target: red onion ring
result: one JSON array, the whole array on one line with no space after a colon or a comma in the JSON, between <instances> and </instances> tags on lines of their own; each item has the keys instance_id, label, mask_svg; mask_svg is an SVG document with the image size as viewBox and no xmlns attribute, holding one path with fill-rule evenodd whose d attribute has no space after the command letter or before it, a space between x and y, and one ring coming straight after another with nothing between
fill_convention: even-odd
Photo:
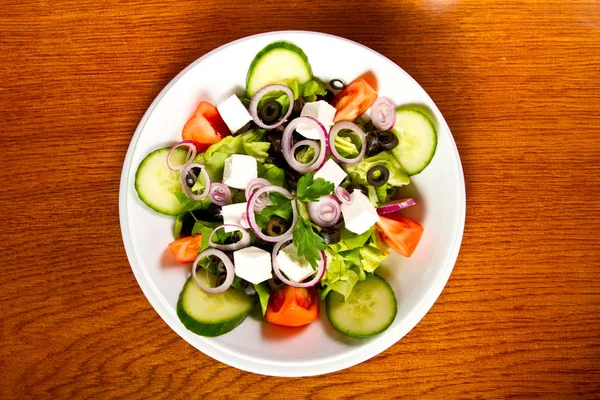
<instances>
[{"instance_id":1,"label":"red onion ring","mask_svg":"<svg viewBox=\"0 0 600 400\"><path fill-rule=\"evenodd\" d=\"M169 169L175 171L179 171L183 169L188 163L195 159L197 152L197 148L195 142L189 140L185 140L180 142L173 146L167 155L167 160L166 158L167 165ZM188 153L185 161L182 165L178 166L172 166L170 159L172 154L175 149L180 147L184 146L188 148Z\"/></svg>"},{"instance_id":2,"label":"red onion ring","mask_svg":"<svg viewBox=\"0 0 600 400\"><path fill-rule=\"evenodd\" d=\"M341 186L339 186L335 188L334 192L339 201L343 203L343 204L350 205L352 204L353 200L350 194L346 189Z\"/></svg>"},{"instance_id":3,"label":"red onion ring","mask_svg":"<svg viewBox=\"0 0 600 400\"><path fill-rule=\"evenodd\" d=\"M231 192L228 186L224 185L226 184L215 182L217 183L211 183L210 191L208 196L214 204L221 206L231 204L232 198Z\"/></svg>"},{"instance_id":4,"label":"red onion ring","mask_svg":"<svg viewBox=\"0 0 600 400\"><path fill-rule=\"evenodd\" d=\"M326 128L315 118L308 116L302 116L294 119L287 125L283 134L281 143L283 156L291 168L301 173L305 173L314 171L322 166L325 162L328 149L327 132ZM318 129L320 134L320 151L318 156L314 162L306 164L303 164L297 161L292 151L291 138L292 140L292 134L297 126L304 123L312 125ZM366 146L362 145L364 149Z\"/></svg>"},{"instance_id":5,"label":"red onion ring","mask_svg":"<svg viewBox=\"0 0 600 400\"><path fill-rule=\"evenodd\" d=\"M307 211L312 221L320 227L327 228L334 226L338 222L341 215L341 207L337 200L334 196L329 195L321 197L318 202L309 202L307 205Z\"/></svg>"},{"instance_id":6,"label":"red onion ring","mask_svg":"<svg viewBox=\"0 0 600 400\"><path fill-rule=\"evenodd\" d=\"M298 148L303 146L307 146L313 149L314 151L314 155L312 159L307 163L305 164L310 164L314 163L317 158L319 154L319 148L316 142L311 140L301 140L292 146L291 150L291 154L294 159L296 159L296 152Z\"/></svg>"},{"instance_id":7,"label":"red onion ring","mask_svg":"<svg viewBox=\"0 0 600 400\"><path fill-rule=\"evenodd\" d=\"M376 128L380 130L388 130L393 128L395 124L396 120L396 106L392 99L388 97L380 97L372 104L370 114L371 120Z\"/></svg>"},{"instance_id":8,"label":"red onion ring","mask_svg":"<svg viewBox=\"0 0 600 400\"><path fill-rule=\"evenodd\" d=\"M321 250L321 258L318 262L318 267L313 279L307 282L301 283L293 281L289 279L280 271L279 266L277 259L277 255L279 251L283 244L290 240L282 240L276 244L273 250L272 255L272 260L273 270L275 274L281 281L289 286L297 288L306 288L314 286L320 282L324 275L326 270L327 262L325 253Z\"/></svg>"},{"instance_id":9,"label":"red onion ring","mask_svg":"<svg viewBox=\"0 0 600 400\"><path fill-rule=\"evenodd\" d=\"M245 191L245 197L247 201L249 200L254 191L266 186L270 186L271 184L267 179L263 178L256 178L249 181ZM255 211L260 211L267 205L268 201L268 197L266 194L261 196L256 200Z\"/></svg>"},{"instance_id":10,"label":"red onion ring","mask_svg":"<svg viewBox=\"0 0 600 400\"><path fill-rule=\"evenodd\" d=\"M407 199L396 200L385 204L376 209L378 214L386 214L398 211L414 205L417 203L413 198L405 198Z\"/></svg>"},{"instance_id":11,"label":"red onion ring","mask_svg":"<svg viewBox=\"0 0 600 400\"><path fill-rule=\"evenodd\" d=\"M180 178L180 182L185 193L189 198L193 200L200 201L204 200L208 195L210 191L211 184L210 177L204 165L197 163L193 162L186 165L181 172ZM194 168L200 168L201 172L205 179L205 189L200 195L193 193L187 185L186 179L188 172Z\"/></svg>"},{"instance_id":12,"label":"red onion ring","mask_svg":"<svg viewBox=\"0 0 600 400\"><path fill-rule=\"evenodd\" d=\"M276 242L291 239L294 227L298 219L297 207L295 201L291 201L293 217L290 227L286 232L281 235L274 237L266 235L262 232L261 228L257 225L254 213L255 208L255 204L259 196L264 193L277 192L291 200L294 198L289 191L281 187L273 185L269 185L256 190L251 196L247 203L246 216L249 227L255 234L259 238L267 242Z\"/></svg>"},{"instance_id":13,"label":"red onion ring","mask_svg":"<svg viewBox=\"0 0 600 400\"><path fill-rule=\"evenodd\" d=\"M294 93L288 86L280 84L273 84L265 86L261 89L253 96L249 105L249 112L252 117L254 122L260 127L269 130L274 129L285 123L293 110L294 98ZM267 125L259 118L258 111L258 105L263 96L272 91L282 91L286 93L290 100L290 104L286 113L281 120L272 125Z\"/></svg>"},{"instance_id":14,"label":"red onion ring","mask_svg":"<svg viewBox=\"0 0 600 400\"><path fill-rule=\"evenodd\" d=\"M224 292L230 287L233 282L235 273L233 264L227 255L221 251L216 249L207 249L199 254L192 266L192 277L199 288L210 294L216 294ZM226 271L226 280L219 286L214 288L206 286L197 278L196 268L201 259L213 255L217 257L224 263Z\"/></svg>"},{"instance_id":15,"label":"red onion ring","mask_svg":"<svg viewBox=\"0 0 600 400\"><path fill-rule=\"evenodd\" d=\"M333 156L338 162L346 164L352 164L357 163L362 160L366 152L366 136L360 127L352 122L348 121L340 121L333 125L329 133L329 142L330 150ZM361 142L361 148L359 153L357 157L353 158L346 158L341 156L337 150L335 146L335 139L340 131L345 129L350 130L358 136Z\"/></svg>"},{"instance_id":16,"label":"red onion ring","mask_svg":"<svg viewBox=\"0 0 600 400\"><path fill-rule=\"evenodd\" d=\"M248 232L241 226L233 224L222 224L213 229L210 234L208 243L211 247L219 250L228 251L234 251L248 246L251 242L251 238ZM221 229L227 226L236 229L233 231L239 231L242 235L241 239L235 243L229 244L222 244L214 243L212 239L214 234L220 229Z\"/></svg>"}]
</instances>

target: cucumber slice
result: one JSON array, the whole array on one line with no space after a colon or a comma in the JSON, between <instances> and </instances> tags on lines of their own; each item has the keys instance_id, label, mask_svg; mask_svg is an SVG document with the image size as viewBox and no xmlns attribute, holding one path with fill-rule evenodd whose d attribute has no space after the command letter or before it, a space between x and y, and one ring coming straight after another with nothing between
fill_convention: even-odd
<instances>
[{"instance_id":1,"label":"cucumber slice","mask_svg":"<svg viewBox=\"0 0 600 400\"><path fill-rule=\"evenodd\" d=\"M345 334L354 337L369 337L381 333L391 325L395 318L397 311L396 299L393 291L387 282L382 278L374 274L369 276L363 281L359 281L346 301L342 295L333 291L329 293L326 299L326 306L328 318L336 329Z\"/></svg>"},{"instance_id":2,"label":"cucumber slice","mask_svg":"<svg viewBox=\"0 0 600 400\"><path fill-rule=\"evenodd\" d=\"M252 96L262 88L268 84L281 83L289 86L294 80L298 80L298 84L302 84L312 79L312 70L307 57L301 48L291 43L283 41L279 41L270 44L257 53L250 66L247 74L246 85L246 89L248 97Z\"/></svg>"},{"instance_id":3,"label":"cucumber slice","mask_svg":"<svg viewBox=\"0 0 600 400\"><path fill-rule=\"evenodd\" d=\"M394 156L401 165L408 175L414 175L419 173L429 165L435 153L437 145L437 134L433 124L427 116L418 110L398 108L396 112L396 122L392 131L399 137L399 145L392 150Z\"/></svg>"},{"instance_id":4,"label":"cucumber slice","mask_svg":"<svg viewBox=\"0 0 600 400\"><path fill-rule=\"evenodd\" d=\"M257 302L257 296L253 297L247 296L242 288L231 289L219 294L208 294L198 287L191 276L185 284L180 294L177 306L177 314L180 320L188 330L202 336L214 337L227 333L239 325L253 309ZM200 270L196 276L205 284L214 286L216 280L215 276Z\"/></svg>"},{"instance_id":5,"label":"cucumber slice","mask_svg":"<svg viewBox=\"0 0 600 400\"><path fill-rule=\"evenodd\" d=\"M147 155L138 167L135 178L135 188L139 197L144 203L157 212L168 215L176 215L181 214L183 207L174 193L182 193L180 178L180 172L170 170L167 165L166 158L171 148L163 148L154 151ZM179 163L183 164L187 156L187 151L182 148L176 148L171 156L171 160L174 164Z\"/></svg>"}]
</instances>

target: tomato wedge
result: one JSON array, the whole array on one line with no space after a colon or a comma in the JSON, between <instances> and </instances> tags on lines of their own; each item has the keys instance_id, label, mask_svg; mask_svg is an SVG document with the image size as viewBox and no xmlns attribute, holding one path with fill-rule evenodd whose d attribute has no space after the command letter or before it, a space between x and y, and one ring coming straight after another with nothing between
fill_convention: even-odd
<instances>
[{"instance_id":1,"label":"tomato wedge","mask_svg":"<svg viewBox=\"0 0 600 400\"><path fill-rule=\"evenodd\" d=\"M199 104L193 116L188 120L183 129L182 136L184 140L192 140L197 143L199 152L203 152L211 145L220 141L224 137L230 134L230 132L220 115L216 107L205 101L199 102Z\"/></svg>"},{"instance_id":2,"label":"tomato wedge","mask_svg":"<svg viewBox=\"0 0 600 400\"><path fill-rule=\"evenodd\" d=\"M317 319L319 312L319 299L315 287L305 288L296 288L288 286L289 287L273 292L270 297L268 306L265 315L265 319L270 322L279 325L291 327L295 327L305 325L310 323Z\"/></svg>"},{"instance_id":3,"label":"tomato wedge","mask_svg":"<svg viewBox=\"0 0 600 400\"><path fill-rule=\"evenodd\" d=\"M195 112L195 116L203 116L210 124L215 130L218 135L222 137L228 136L230 133L230 131L226 124L220 115L216 107L210 103L205 101L201 101L198 105Z\"/></svg>"},{"instance_id":4,"label":"tomato wedge","mask_svg":"<svg viewBox=\"0 0 600 400\"><path fill-rule=\"evenodd\" d=\"M200 249L202 242L202 236L199 234L195 236L184 237L169 243L168 247L171 252L175 258L179 263L190 263L194 261L198 255L198 250Z\"/></svg>"},{"instance_id":5,"label":"tomato wedge","mask_svg":"<svg viewBox=\"0 0 600 400\"><path fill-rule=\"evenodd\" d=\"M368 84L366 80L362 78L358 78L350 83L334 97L332 104L337 110L334 119L334 123L343 120L353 121L358 117L368 110L378 97L377 92Z\"/></svg>"},{"instance_id":6,"label":"tomato wedge","mask_svg":"<svg viewBox=\"0 0 600 400\"><path fill-rule=\"evenodd\" d=\"M385 243L400 254L410 258L420 241L423 231L423 227L413 220L397 214L387 214L384 216L380 216L380 220L377 224L378 229Z\"/></svg>"}]
</instances>

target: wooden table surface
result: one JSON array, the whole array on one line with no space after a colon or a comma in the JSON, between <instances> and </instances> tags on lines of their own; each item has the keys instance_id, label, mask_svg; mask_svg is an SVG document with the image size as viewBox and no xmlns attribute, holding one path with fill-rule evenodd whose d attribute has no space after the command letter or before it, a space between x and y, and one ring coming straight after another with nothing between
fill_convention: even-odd
<instances>
[{"instance_id":1,"label":"wooden table surface","mask_svg":"<svg viewBox=\"0 0 600 400\"><path fill-rule=\"evenodd\" d=\"M479 1L431 0L422 2L378 1L366 6L359 2L286 2L267 0L244 6L235 1L58 1L2 0L0 7L0 120L2 155L1 207L3 216L0 291L0 398L265 398L513 398L599 398L600 387L600 1ZM452 130L464 165L467 195L467 218L461 252L451 277L440 298L418 326L388 350L363 364L327 376L297 379L271 378L243 372L210 359L179 338L156 314L137 285L123 250L118 214L119 179L127 146L141 117L159 91L184 67L215 47L247 35L285 29L322 31L355 40L384 54L410 73L435 100Z\"/></svg>"}]
</instances>

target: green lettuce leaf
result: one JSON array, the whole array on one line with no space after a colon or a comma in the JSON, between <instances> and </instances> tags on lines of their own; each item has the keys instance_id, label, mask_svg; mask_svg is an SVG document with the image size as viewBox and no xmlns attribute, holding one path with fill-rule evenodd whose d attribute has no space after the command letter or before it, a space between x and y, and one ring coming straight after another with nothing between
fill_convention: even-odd
<instances>
[{"instance_id":1,"label":"green lettuce leaf","mask_svg":"<svg viewBox=\"0 0 600 400\"><path fill-rule=\"evenodd\" d=\"M313 159L315 154L315 150L311 147L307 146L304 146L301 150L296 153L295 156L296 160L303 164L307 164Z\"/></svg>"},{"instance_id":2,"label":"green lettuce leaf","mask_svg":"<svg viewBox=\"0 0 600 400\"><path fill-rule=\"evenodd\" d=\"M325 298L330 291L335 291L341 294L347 299L357 282L366 279L367 273L373 273L389 255L388 247L379 235L377 229L375 227L361 235L356 235L344 229L342 232L342 240L337 244L328 246L326 252L328 259L328 266L324 276L321 282L322 289L320 293L321 298Z\"/></svg>"},{"instance_id":3,"label":"green lettuce leaf","mask_svg":"<svg viewBox=\"0 0 600 400\"><path fill-rule=\"evenodd\" d=\"M203 210L207 209L211 205L211 201L208 197L201 201L197 201L193 200L188 197L183 193L175 192L174 194L182 205L183 207L181 214L185 213L186 211Z\"/></svg>"},{"instance_id":4,"label":"green lettuce leaf","mask_svg":"<svg viewBox=\"0 0 600 400\"><path fill-rule=\"evenodd\" d=\"M353 183L363 184L369 189L369 198L375 207L387 202L388 196L386 190L406 185L410 183L409 177L389 151L385 151L372 157L366 158L355 164L345 164L344 167ZM374 188L368 184L366 176L368 171L373 167L379 165L386 167L389 171L390 175L388 181L383 185L378 188Z\"/></svg>"},{"instance_id":5,"label":"green lettuce leaf","mask_svg":"<svg viewBox=\"0 0 600 400\"><path fill-rule=\"evenodd\" d=\"M377 229L373 229L370 238L366 245L361 247L359 250L362 268L367 272L373 273L390 254L387 244L381 239Z\"/></svg>"},{"instance_id":6,"label":"green lettuce leaf","mask_svg":"<svg viewBox=\"0 0 600 400\"><path fill-rule=\"evenodd\" d=\"M251 156L257 159L261 163L265 162L268 157L268 151L270 147L270 142L253 142L251 143L244 143L244 149L246 154Z\"/></svg>"},{"instance_id":7,"label":"green lettuce leaf","mask_svg":"<svg viewBox=\"0 0 600 400\"><path fill-rule=\"evenodd\" d=\"M333 290L343 295L345 299L349 296L359 279L358 274L351 268L351 264L346 262L342 256L329 248L326 251L327 261L328 263L326 271L320 283L323 289L320 293L320 297L325 298L330 291Z\"/></svg>"},{"instance_id":8,"label":"green lettuce leaf","mask_svg":"<svg viewBox=\"0 0 600 400\"><path fill-rule=\"evenodd\" d=\"M285 180L285 173L283 169L276 166L272 164L264 163L258 163L258 177L264 178L268 180L272 184L278 186L284 186Z\"/></svg>"},{"instance_id":9,"label":"green lettuce leaf","mask_svg":"<svg viewBox=\"0 0 600 400\"><path fill-rule=\"evenodd\" d=\"M227 136L220 141L210 146L206 151L195 158L195 162L202 163L206 165L212 180L222 180L224 165L226 159L233 154L241 154L250 155L256 158L261 162L264 162L268 156L267 152L270 146L269 142L265 140L265 135L266 131L262 129L254 129L235 136Z\"/></svg>"},{"instance_id":10,"label":"green lettuce leaf","mask_svg":"<svg viewBox=\"0 0 600 400\"><path fill-rule=\"evenodd\" d=\"M263 317L265 315L270 295L270 290L268 285L266 282L262 282L259 284L253 284L253 285L258 296L261 307Z\"/></svg>"},{"instance_id":11,"label":"green lettuce leaf","mask_svg":"<svg viewBox=\"0 0 600 400\"><path fill-rule=\"evenodd\" d=\"M367 231L360 235L356 235L356 234L348 230L344 227L341 231L341 237L339 242L335 244L329 245L333 250L337 252L341 252L358 248L362 247L369 239L371 235L372 229Z\"/></svg>"},{"instance_id":12,"label":"green lettuce leaf","mask_svg":"<svg viewBox=\"0 0 600 400\"><path fill-rule=\"evenodd\" d=\"M302 85L302 97L308 102L312 102L316 101L316 96L319 95L324 96L326 93L326 89L325 85L321 82L314 79L307 82Z\"/></svg>"},{"instance_id":13,"label":"green lettuce leaf","mask_svg":"<svg viewBox=\"0 0 600 400\"><path fill-rule=\"evenodd\" d=\"M340 135L337 135L334 140L334 144L338 152L342 157L349 158L354 158L359 155L359 151L354 143L350 137L344 137Z\"/></svg>"},{"instance_id":14,"label":"green lettuce leaf","mask_svg":"<svg viewBox=\"0 0 600 400\"><path fill-rule=\"evenodd\" d=\"M224 167L226 159L231 155L222 151L218 151L213 153L209 160L204 164L212 180L221 182L223 178Z\"/></svg>"}]
</instances>

